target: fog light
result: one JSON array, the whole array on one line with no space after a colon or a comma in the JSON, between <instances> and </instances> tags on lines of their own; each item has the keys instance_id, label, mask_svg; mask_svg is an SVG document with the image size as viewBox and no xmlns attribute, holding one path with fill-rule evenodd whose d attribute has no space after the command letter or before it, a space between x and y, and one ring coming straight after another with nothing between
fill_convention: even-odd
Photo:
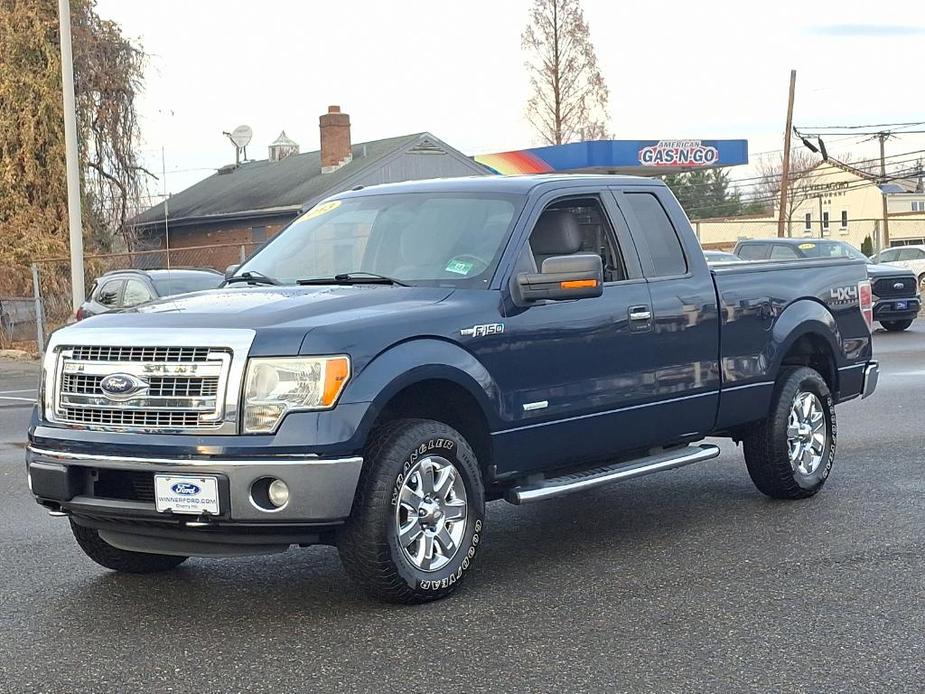
<instances>
[{"instance_id":1,"label":"fog light","mask_svg":"<svg viewBox=\"0 0 925 694\"><path fill-rule=\"evenodd\" d=\"M271 503L278 508L285 506L289 499L289 492L288 485L281 480L275 479L270 484L268 488L268 497Z\"/></svg>"}]
</instances>

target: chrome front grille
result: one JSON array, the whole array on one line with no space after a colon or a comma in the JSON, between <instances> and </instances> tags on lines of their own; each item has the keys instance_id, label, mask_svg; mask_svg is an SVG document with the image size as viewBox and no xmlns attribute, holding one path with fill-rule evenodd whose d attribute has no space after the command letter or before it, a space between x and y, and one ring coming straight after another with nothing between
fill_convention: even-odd
<instances>
[{"instance_id":1,"label":"chrome front grille","mask_svg":"<svg viewBox=\"0 0 925 694\"><path fill-rule=\"evenodd\" d=\"M215 397L218 392L219 380L217 376L204 378L192 377L155 377L146 378L148 383L147 394L153 397ZM93 395L106 395L100 385L104 377L100 375L88 375L77 373L65 373L62 378L61 393L66 394Z\"/></svg>"},{"instance_id":2,"label":"chrome front grille","mask_svg":"<svg viewBox=\"0 0 925 694\"><path fill-rule=\"evenodd\" d=\"M219 347L119 346L66 346L59 347L53 395L54 421L87 428L133 429L154 432L213 432L234 430L236 422L226 420L226 392L234 349ZM233 405L229 414L235 414Z\"/></svg>"},{"instance_id":3,"label":"chrome front grille","mask_svg":"<svg viewBox=\"0 0 925 694\"><path fill-rule=\"evenodd\" d=\"M64 408L62 421L75 424L88 424L104 426L139 427L150 429L163 429L190 428L200 426L198 412L171 412L147 410L130 410L118 409L114 410L87 408Z\"/></svg>"},{"instance_id":4,"label":"chrome front grille","mask_svg":"<svg viewBox=\"0 0 925 694\"><path fill-rule=\"evenodd\" d=\"M79 361L138 362L165 363L169 362L178 363L199 362L206 361L213 348L207 347L169 347L147 346L76 346L70 348L72 352L72 359Z\"/></svg>"}]
</instances>

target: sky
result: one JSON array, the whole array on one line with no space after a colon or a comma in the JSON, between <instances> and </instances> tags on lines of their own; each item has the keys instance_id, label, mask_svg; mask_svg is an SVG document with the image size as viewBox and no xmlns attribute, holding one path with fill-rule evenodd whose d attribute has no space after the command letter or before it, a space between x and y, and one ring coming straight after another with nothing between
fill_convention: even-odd
<instances>
[{"instance_id":1,"label":"sky","mask_svg":"<svg viewBox=\"0 0 925 694\"><path fill-rule=\"evenodd\" d=\"M540 145L523 111L529 90L520 39L532 0L399 1L237 0L96 0L100 15L115 22L149 54L140 106L143 161L159 175L163 148L167 191L174 194L234 160L234 147L221 133L244 123L254 128L248 158L266 159L268 146L283 130L307 152L319 147L318 116L335 103L351 116L354 143L427 130L468 156ZM798 71L794 123L808 126L925 121L925 5L919 0L893 0L882 14L870 2L815 0L764 2L699 1L619 2L612 0L581 1L610 95L610 127L616 139L748 138L752 162L781 149L790 69ZM849 152L856 158L875 156L876 144L850 139L827 141L830 151ZM892 153L925 149L925 135L908 135L887 143ZM163 180L151 184L160 193ZM736 175L750 175L745 166Z\"/></svg>"}]
</instances>

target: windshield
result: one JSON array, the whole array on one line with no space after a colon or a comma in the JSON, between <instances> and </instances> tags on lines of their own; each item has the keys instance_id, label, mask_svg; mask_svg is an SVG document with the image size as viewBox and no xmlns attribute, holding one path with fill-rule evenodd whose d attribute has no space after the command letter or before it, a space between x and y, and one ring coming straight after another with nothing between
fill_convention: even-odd
<instances>
[{"instance_id":1,"label":"windshield","mask_svg":"<svg viewBox=\"0 0 925 694\"><path fill-rule=\"evenodd\" d=\"M283 284L293 284L300 280L331 278L348 273L375 273L407 284L470 287L486 287L523 200L519 196L439 193L412 193L371 195L324 202L305 212L240 268L235 275L250 272L272 278Z\"/></svg>"},{"instance_id":2,"label":"windshield","mask_svg":"<svg viewBox=\"0 0 925 694\"><path fill-rule=\"evenodd\" d=\"M170 296L217 288L224 278L216 273L208 273L204 272L196 275L170 276L151 278L159 296Z\"/></svg>"},{"instance_id":3,"label":"windshield","mask_svg":"<svg viewBox=\"0 0 925 694\"><path fill-rule=\"evenodd\" d=\"M798 247L803 256L807 258L831 258L844 257L868 261L867 257L857 249L849 244L841 242L803 242Z\"/></svg>"}]
</instances>

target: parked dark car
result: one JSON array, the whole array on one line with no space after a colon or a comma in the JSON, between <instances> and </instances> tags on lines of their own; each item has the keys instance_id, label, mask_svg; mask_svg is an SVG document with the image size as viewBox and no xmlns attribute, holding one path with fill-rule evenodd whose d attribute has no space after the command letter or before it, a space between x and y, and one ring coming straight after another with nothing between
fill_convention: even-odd
<instances>
[{"instance_id":1,"label":"parked dark car","mask_svg":"<svg viewBox=\"0 0 925 694\"><path fill-rule=\"evenodd\" d=\"M745 465L758 490L776 499L802 499L820 492L836 460L836 404L873 393L879 369L872 357L870 288L864 264L849 258L708 265L686 216L667 186L656 180L620 176L542 175L473 177L374 186L338 194L304 213L239 268L221 288L92 318L54 333L44 361L45 381L28 432L27 464L32 494L54 515L68 517L77 543L92 560L115 571L147 573L172 569L189 557L271 553L313 544L335 544L349 576L376 597L412 604L447 596L468 576L486 535L485 501L534 502L715 458L721 450L705 437L724 436L743 443ZM587 494L586 504L609 503L606 497Z\"/></svg>"},{"instance_id":2,"label":"parked dark car","mask_svg":"<svg viewBox=\"0 0 925 694\"><path fill-rule=\"evenodd\" d=\"M115 310L133 307L160 298L217 288L224 281L224 276L215 270L182 268L180 269L158 269L148 270L132 269L111 271L99 277L92 285L87 299L78 309L74 317L78 321L88 317Z\"/></svg>"},{"instance_id":3,"label":"parked dark car","mask_svg":"<svg viewBox=\"0 0 925 694\"><path fill-rule=\"evenodd\" d=\"M865 261L873 292L874 318L887 331L903 331L909 328L918 315L921 305L919 282L915 273L902 267L874 262L848 243L836 240L797 238L775 238L771 239L753 239L738 241L734 251L743 260L791 260L829 258L852 258Z\"/></svg>"}]
</instances>

